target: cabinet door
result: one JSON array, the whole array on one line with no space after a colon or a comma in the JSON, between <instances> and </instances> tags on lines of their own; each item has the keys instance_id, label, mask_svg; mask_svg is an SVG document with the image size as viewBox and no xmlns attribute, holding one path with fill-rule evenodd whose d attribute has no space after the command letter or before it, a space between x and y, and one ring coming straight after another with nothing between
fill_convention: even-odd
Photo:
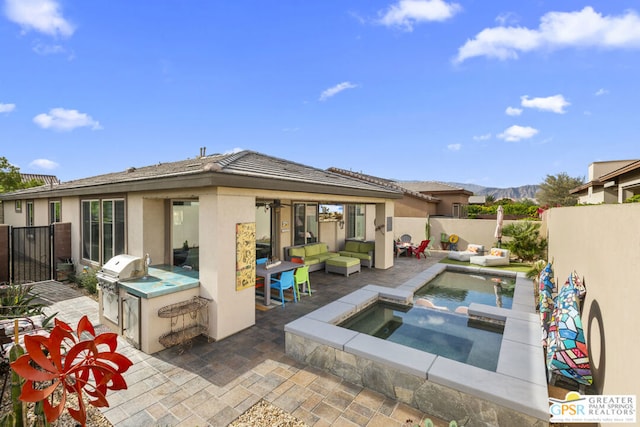
<instances>
[{"instance_id":1,"label":"cabinet door","mask_svg":"<svg viewBox=\"0 0 640 427\"><path fill-rule=\"evenodd\" d=\"M140 298L128 293L122 302L123 306L123 326L125 338L134 346L140 350Z\"/></svg>"}]
</instances>

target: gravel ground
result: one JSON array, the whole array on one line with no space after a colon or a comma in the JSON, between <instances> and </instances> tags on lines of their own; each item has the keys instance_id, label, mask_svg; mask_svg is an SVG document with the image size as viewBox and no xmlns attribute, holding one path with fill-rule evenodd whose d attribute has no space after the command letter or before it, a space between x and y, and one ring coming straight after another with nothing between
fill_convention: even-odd
<instances>
[{"instance_id":1,"label":"gravel ground","mask_svg":"<svg viewBox=\"0 0 640 427\"><path fill-rule=\"evenodd\" d=\"M307 425L281 409L263 400L261 400L232 422L228 427L307 427Z\"/></svg>"}]
</instances>

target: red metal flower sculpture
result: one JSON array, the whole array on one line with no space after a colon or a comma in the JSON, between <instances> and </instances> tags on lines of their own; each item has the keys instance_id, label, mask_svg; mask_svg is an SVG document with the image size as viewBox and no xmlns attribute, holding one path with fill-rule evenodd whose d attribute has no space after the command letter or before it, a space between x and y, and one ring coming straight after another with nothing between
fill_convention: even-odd
<instances>
[{"instance_id":1,"label":"red metal flower sculpture","mask_svg":"<svg viewBox=\"0 0 640 427\"><path fill-rule=\"evenodd\" d=\"M78 409L68 408L70 415L84 426L86 422L86 412L83 400L83 391L87 394L91 405L98 407L109 407L106 397L108 390L119 390L128 388L122 375L133 364L128 358L116 352L118 336L114 333L103 333L97 336L91 323L85 315L79 322L75 333L68 324L56 319L55 326L48 337L40 335L27 335L24 339L26 353L10 365L15 372L26 380L19 399L26 402L36 402L43 401L45 416L49 422L56 420L64 410L68 393L77 393L78 401ZM54 400L53 392L60 387L61 397Z\"/></svg>"}]
</instances>

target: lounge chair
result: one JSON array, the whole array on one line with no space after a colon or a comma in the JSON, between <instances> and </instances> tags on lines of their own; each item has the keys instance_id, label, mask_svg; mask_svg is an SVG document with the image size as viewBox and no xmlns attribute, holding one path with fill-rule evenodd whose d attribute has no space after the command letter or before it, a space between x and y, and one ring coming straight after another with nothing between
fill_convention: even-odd
<instances>
[{"instance_id":1,"label":"lounge chair","mask_svg":"<svg viewBox=\"0 0 640 427\"><path fill-rule=\"evenodd\" d=\"M484 266L490 266L509 265L509 256L510 258L509 250L500 248L491 248L489 254L484 256L471 256L469 263Z\"/></svg>"},{"instance_id":2,"label":"lounge chair","mask_svg":"<svg viewBox=\"0 0 640 427\"><path fill-rule=\"evenodd\" d=\"M469 262L472 256L484 255L484 245L473 244L469 244L466 249L467 250L461 251L449 251L448 258L449 259L466 262Z\"/></svg>"}]
</instances>

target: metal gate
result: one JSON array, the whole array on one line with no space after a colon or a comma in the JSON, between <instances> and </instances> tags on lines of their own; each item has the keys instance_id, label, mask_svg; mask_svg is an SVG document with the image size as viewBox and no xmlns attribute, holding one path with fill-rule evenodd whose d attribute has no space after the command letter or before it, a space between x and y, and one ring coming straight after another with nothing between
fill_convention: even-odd
<instances>
[{"instance_id":1,"label":"metal gate","mask_svg":"<svg viewBox=\"0 0 640 427\"><path fill-rule=\"evenodd\" d=\"M35 226L33 227L13 227L11 235L11 283L18 284L49 280L53 279L52 258L52 226Z\"/></svg>"}]
</instances>

